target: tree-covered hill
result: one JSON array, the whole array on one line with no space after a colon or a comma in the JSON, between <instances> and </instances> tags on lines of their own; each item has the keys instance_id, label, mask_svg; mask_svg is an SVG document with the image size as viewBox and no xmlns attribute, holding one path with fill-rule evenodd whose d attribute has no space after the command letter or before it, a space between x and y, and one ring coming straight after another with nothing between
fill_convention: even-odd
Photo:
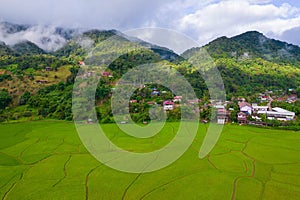
<instances>
[{"instance_id":1,"label":"tree-covered hill","mask_svg":"<svg viewBox=\"0 0 300 200\"><path fill-rule=\"evenodd\" d=\"M211 56L215 58L219 58L230 57L238 59L261 58L268 61L277 63L282 64L291 64L300 67L300 49L298 46L290 44L280 41L268 38L261 33L254 31L250 31L237 36L231 38L223 37L217 39L211 42L207 45L205 47Z\"/></svg>"},{"instance_id":2,"label":"tree-covered hill","mask_svg":"<svg viewBox=\"0 0 300 200\"><path fill-rule=\"evenodd\" d=\"M97 109L99 116L105 122L110 122L111 112L108 107L113 89L120 78L131 69L146 63L159 63L168 68L174 68L186 78L193 87L198 98L206 100L210 98L204 81L202 77L185 58L198 52L202 48L194 48L187 51L181 56L166 48L154 45L135 38L130 38L115 30L102 31L98 30L92 30L77 34L72 30L57 28L55 32L66 39L66 43L59 49L51 52L41 49L38 45L28 41L24 41L13 46L12 47L0 42L0 89L3 95L7 97L4 105L9 106L6 111L0 111L0 118L9 113L17 113L21 116L34 115L59 119L72 119L71 105L73 84L79 68L79 61L85 61L89 65L88 52L99 47L103 41L111 37L118 37L130 46L132 44L142 46L138 51L129 51L123 54L107 66L108 74L112 77L102 77L97 87L96 96ZM223 79L228 99L235 96L253 96L260 92L270 90L287 91L292 88L297 89L300 84L300 47L268 38L259 32L252 31L231 38L223 37L216 39L204 47L212 58ZM7 34L28 29L27 26L12 26L7 25ZM140 105L134 105L139 109L146 105L146 101L160 103L163 97L149 97ZM104 50L101 56L110 55L114 53L120 53L118 47L114 47ZM150 87L167 92L161 86L152 84ZM171 98L173 94L165 93L165 97ZM136 95L137 99L143 98ZM137 90L136 94L142 93Z\"/></svg>"},{"instance_id":3,"label":"tree-covered hill","mask_svg":"<svg viewBox=\"0 0 300 200\"><path fill-rule=\"evenodd\" d=\"M41 54L45 54L45 51L37 46L37 45L29 41L24 41L19 43L18 43L11 47L13 50L14 51L20 55L32 55Z\"/></svg>"}]
</instances>

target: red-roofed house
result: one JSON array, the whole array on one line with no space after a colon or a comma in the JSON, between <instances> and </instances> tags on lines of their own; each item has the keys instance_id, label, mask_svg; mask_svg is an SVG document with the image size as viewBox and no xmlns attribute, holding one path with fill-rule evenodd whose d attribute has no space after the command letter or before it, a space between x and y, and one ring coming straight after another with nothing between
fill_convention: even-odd
<instances>
[{"instance_id":1,"label":"red-roofed house","mask_svg":"<svg viewBox=\"0 0 300 200\"><path fill-rule=\"evenodd\" d=\"M182 99L182 96L175 96L173 102L179 102L180 103Z\"/></svg>"},{"instance_id":2,"label":"red-roofed house","mask_svg":"<svg viewBox=\"0 0 300 200\"><path fill-rule=\"evenodd\" d=\"M112 74L109 72L104 72L103 71L102 76L107 77L111 76Z\"/></svg>"},{"instance_id":3,"label":"red-roofed house","mask_svg":"<svg viewBox=\"0 0 300 200\"><path fill-rule=\"evenodd\" d=\"M85 63L82 61L77 62L80 64L78 65L85 66Z\"/></svg>"},{"instance_id":4,"label":"red-roofed house","mask_svg":"<svg viewBox=\"0 0 300 200\"><path fill-rule=\"evenodd\" d=\"M241 124L246 124L247 122L247 116L244 112L240 112L239 114L238 112L238 117L237 117L238 119L238 123Z\"/></svg>"},{"instance_id":5,"label":"red-roofed house","mask_svg":"<svg viewBox=\"0 0 300 200\"><path fill-rule=\"evenodd\" d=\"M166 111L169 110L173 110L174 108L174 102L170 101L164 101L163 106L164 106L164 110Z\"/></svg>"}]
</instances>

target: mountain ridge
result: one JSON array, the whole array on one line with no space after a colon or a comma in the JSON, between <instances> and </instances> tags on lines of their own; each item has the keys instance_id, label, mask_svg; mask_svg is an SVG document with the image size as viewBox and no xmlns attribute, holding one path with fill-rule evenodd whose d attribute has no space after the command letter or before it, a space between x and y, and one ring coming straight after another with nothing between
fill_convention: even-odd
<instances>
[{"instance_id":1,"label":"mountain ridge","mask_svg":"<svg viewBox=\"0 0 300 200\"><path fill-rule=\"evenodd\" d=\"M183 55L196 50L200 48L205 48L212 57L216 59L228 57L235 58L239 60L247 58L261 58L271 62L293 64L299 66L300 64L300 47L296 45L285 42L279 40L273 39L267 37L263 34L257 31L249 31L229 38L225 36L220 37L210 42L206 45L202 47L187 50Z\"/></svg>"}]
</instances>

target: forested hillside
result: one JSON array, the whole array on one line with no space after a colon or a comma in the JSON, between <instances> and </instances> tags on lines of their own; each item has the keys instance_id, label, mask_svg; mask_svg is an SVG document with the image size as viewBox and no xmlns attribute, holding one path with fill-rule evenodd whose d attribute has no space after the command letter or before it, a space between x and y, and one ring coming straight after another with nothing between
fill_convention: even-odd
<instances>
[{"instance_id":1,"label":"forested hillside","mask_svg":"<svg viewBox=\"0 0 300 200\"><path fill-rule=\"evenodd\" d=\"M96 93L97 111L99 119L105 122L111 122L111 111L109 107L111 93L119 78L129 70L139 65L149 63L161 63L165 66L176 69L190 82L195 91L197 96L205 102L210 98L204 80L194 67L183 58L197 52L200 48L190 49L180 56L168 49L147 43L137 39L131 40L116 30L105 31L93 30L77 34L73 31L60 29L56 32L66 39L66 43L56 51L46 51L30 41L23 41L14 45L10 45L0 42L0 86L1 90L0 97L0 121L13 119L32 118L50 118L72 120L72 92L74 80L80 67L80 62L85 60L90 50L100 45L103 41L115 35L130 43L135 43L144 47L139 51L129 51L107 66L109 77L101 77ZM270 90L286 92L291 89L299 94L300 76L300 47L271 39L255 31L245 33L232 38L221 37L203 47L213 59L217 68L220 72L224 82L228 100L238 96L253 96L260 92ZM159 85L152 84L148 86L149 92L152 87L164 92L164 96L148 96L142 103L134 105L136 114L143 116L143 120L148 117L146 113L149 106L146 102L153 102L161 104L163 99L172 98L174 94ZM6 23L8 33L24 30L28 26L11 26ZM181 113L171 112L170 116L177 117ZM136 91L136 99L140 99L141 91ZM111 53L118 49L110 49ZM140 116L136 116L137 122Z\"/></svg>"}]
</instances>

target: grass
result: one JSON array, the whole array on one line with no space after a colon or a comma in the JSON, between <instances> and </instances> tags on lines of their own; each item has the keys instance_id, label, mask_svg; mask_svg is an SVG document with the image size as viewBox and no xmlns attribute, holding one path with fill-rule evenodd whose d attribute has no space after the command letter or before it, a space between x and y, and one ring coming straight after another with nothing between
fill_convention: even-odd
<instances>
[{"instance_id":1,"label":"grass","mask_svg":"<svg viewBox=\"0 0 300 200\"><path fill-rule=\"evenodd\" d=\"M213 151L205 159L199 159L198 155L205 133L206 125L200 125L197 136L192 145L184 155L170 166L155 172L143 174L130 174L113 170L99 162L89 154L81 142L72 123L53 121L32 122L8 124L0 124L0 199L7 199L300 199L300 132L262 129L253 127L235 126L229 125L224 127L221 137ZM128 150L138 152L148 152L162 147L172 140L175 131L178 127L179 123L168 123L164 129L156 136L146 139L135 139L125 135L115 124L108 124L102 125L108 137L117 145Z\"/></svg>"}]
</instances>

